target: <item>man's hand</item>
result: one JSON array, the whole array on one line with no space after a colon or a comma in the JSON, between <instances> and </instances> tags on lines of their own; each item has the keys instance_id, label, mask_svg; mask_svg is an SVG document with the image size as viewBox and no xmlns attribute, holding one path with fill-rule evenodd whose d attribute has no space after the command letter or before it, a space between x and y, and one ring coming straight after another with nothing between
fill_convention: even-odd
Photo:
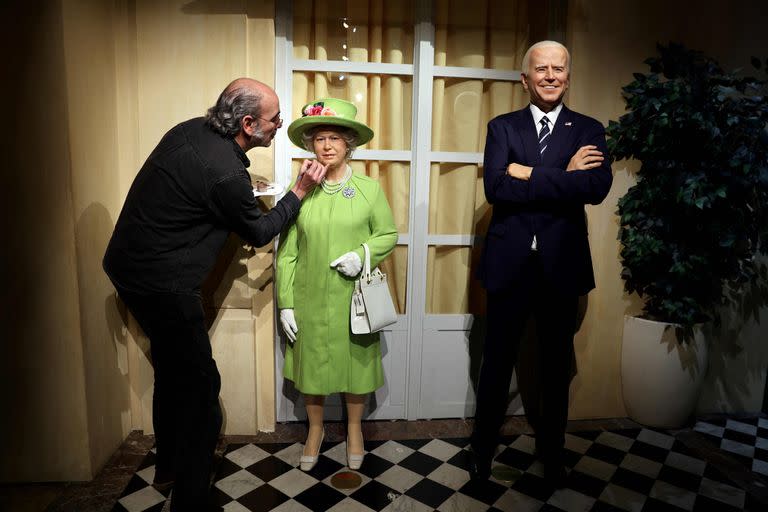
<instances>
[{"instance_id":1,"label":"man's hand","mask_svg":"<svg viewBox=\"0 0 768 512\"><path fill-rule=\"evenodd\" d=\"M330 263L330 266L335 268L340 273L349 277L354 277L362 270L362 262L360 256L355 252L347 252Z\"/></svg>"},{"instance_id":2,"label":"man's hand","mask_svg":"<svg viewBox=\"0 0 768 512\"><path fill-rule=\"evenodd\" d=\"M571 158L565 171L586 170L593 169L599 167L602 163L604 159L602 152L597 149L597 146L593 145L586 145L579 148Z\"/></svg>"},{"instance_id":3,"label":"man's hand","mask_svg":"<svg viewBox=\"0 0 768 512\"><path fill-rule=\"evenodd\" d=\"M507 168L507 174L514 178L525 180L529 180L533 169L534 168L515 163L510 163Z\"/></svg>"},{"instance_id":4,"label":"man's hand","mask_svg":"<svg viewBox=\"0 0 768 512\"><path fill-rule=\"evenodd\" d=\"M319 184L320 184L325 176L327 168L315 160L307 160L305 159L301 167L298 178L292 190L297 196L301 200Z\"/></svg>"},{"instance_id":5,"label":"man's hand","mask_svg":"<svg viewBox=\"0 0 768 512\"><path fill-rule=\"evenodd\" d=\"M292 344L296 341L298 329L295 319L293 309L280 309L280 321L283 329L287 337Z\"/></svg>"}]
</instances>

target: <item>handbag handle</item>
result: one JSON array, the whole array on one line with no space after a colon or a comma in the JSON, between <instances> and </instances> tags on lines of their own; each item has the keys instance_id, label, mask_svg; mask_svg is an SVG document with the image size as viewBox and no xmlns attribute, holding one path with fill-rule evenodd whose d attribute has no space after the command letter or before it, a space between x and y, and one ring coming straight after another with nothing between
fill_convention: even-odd
<instances>
[{"instance_id":1,"label":"handbag handle","mask_svg":"<svg viewBox=\"0 0 768 512\"><path fill-rule=\"evenodd\" d=\"M365 277L368 282L370 282L371 278L370 252L369 248L366 242L361 245L363 246L365 255L363 265L362 276Z\"/></svg>"}]
</instances>

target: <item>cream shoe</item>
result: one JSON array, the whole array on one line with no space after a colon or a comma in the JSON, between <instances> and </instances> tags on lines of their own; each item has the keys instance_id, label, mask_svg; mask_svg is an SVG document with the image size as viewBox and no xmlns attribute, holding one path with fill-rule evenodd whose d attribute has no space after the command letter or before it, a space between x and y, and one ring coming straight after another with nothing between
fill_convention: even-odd
<instances>
[{"instance_id":1,"label":"cream shoe","mask_svg":"<svg viewBox=\"0 0 768 512\"><path fill-rule=\"evenodd\" d=\"M316 454L313 456L302 455L300 459L300 469L303 471L308 472L312 470L318 462L323 440L324 440L324 429L323 429L321 437Z\"/></svg>"},{"instance_id":2,"label":"cream shoe","mask_svg":"<svg viewBox=\"0 0 768 512\"><path fill-rule=\"evenodd\" d=\"M347 437L346 444L347 457L347 461L349 469L354 470L359 470L362 464L365 455L364 444L363 445L363 454L351 454L349 448L349 437ZM362 432L361 435L361 441L362 439Z\"/></svg>"}]
</instances>

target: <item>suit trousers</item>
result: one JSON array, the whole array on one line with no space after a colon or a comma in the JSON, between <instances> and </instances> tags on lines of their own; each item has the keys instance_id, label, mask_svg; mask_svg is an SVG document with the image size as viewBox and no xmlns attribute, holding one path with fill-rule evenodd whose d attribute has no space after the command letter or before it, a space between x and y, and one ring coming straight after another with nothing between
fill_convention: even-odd
<instances>
[{"instance_id":1,"label":"suit trousers","mask_svg":"<svg viewBox=\"0 0 768 512\"><path fill-rule=\"evenodd\" d=\"M220 375L213 357L200 295L191 294L136 294L118 287L118 293L150 340L150 349L154 371L153 424L155 432L157 457L156 469L175 475L172 497L171 510L177 512L199 510L208 500L214 453L222 424L222 413L219 403Z\"/></svg>"},{"instance_id":2,"label":"suit trousers","mask_svg":"<svg viewBox=\"0 0 768 512\"><path fill-rule=\"evenodd\" d=\"M487 329L476 399L475 427L472 436L472 447L477 455L486 460L492 459L508 407L511 377L517 361L521 337L531 316L536 320L536 350L535 387L539 391L540 415L535 422L528 418L535 431L538 456L546 464L562 464L573 353L573 345L578 305L578 296L564 293L544 270L536 251L531 251L520 274L522 279L507 289L487 294Z\"/></svg>"}]
</instances>

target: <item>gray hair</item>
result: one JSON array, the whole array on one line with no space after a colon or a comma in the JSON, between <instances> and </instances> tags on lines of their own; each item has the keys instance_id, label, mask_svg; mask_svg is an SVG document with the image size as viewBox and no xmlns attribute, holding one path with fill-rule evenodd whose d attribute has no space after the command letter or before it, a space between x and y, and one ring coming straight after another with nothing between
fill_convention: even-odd
<instances>
[{"instance_id":1,"label":"gray hair","mask_svg":"<svg viewBox=\"0 0 768 512\"><path fill-rule=\"evenodd\" d=\"M263 95L247 87L233 87L224 90L213 107L209 108L206 115L206 122L213 130L222 135L233 137L241 131L241 121L247 114L257 118L261 116L261 102Z\"/></svg>"},{"instance_id":2,"label":"gray hair","mask_svg":"<svg viewBox=\"0 0 768 512\"><path fill-rule=\"evenodd\" d=\"M543 40L545 41L540 41L530 46L524 55L521 66L523 74L527 74L530 59L530 55L534 49L545 47L557 47L563 49L566 55L566 69L570 71L571 58L568 49L562 44L556 41L550 40Z\"/></svg>"},{"instance_id":3,"label":"gray hair","mask_svg":"<svg viewBox=\"0 0 768 512\"><path fill-rule=\"evenodd\" d=\"M306 129L301 135L304 146L307 151L313 152L313 140L315 135L321 131L333 131L338 133L346 143L347 149L345 159L349 159L357 147L357 132L350 128L333 125L319 125Z\"/></svg>"}]
</instances>

